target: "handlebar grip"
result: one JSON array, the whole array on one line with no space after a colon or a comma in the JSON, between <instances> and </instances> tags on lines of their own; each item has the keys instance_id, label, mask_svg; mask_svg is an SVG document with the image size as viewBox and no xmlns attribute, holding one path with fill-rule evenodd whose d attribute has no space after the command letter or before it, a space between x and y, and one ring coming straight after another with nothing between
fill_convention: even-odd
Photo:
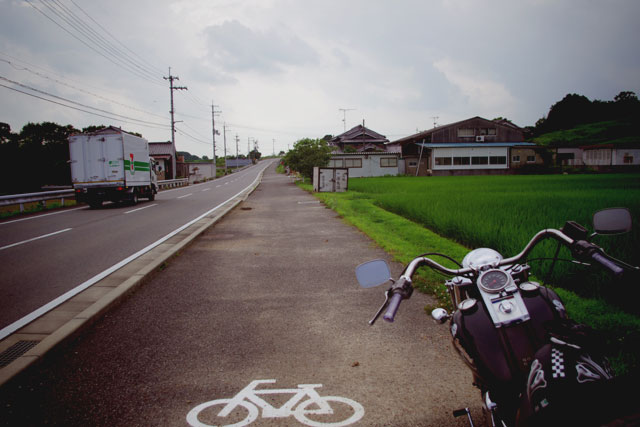
<instances>
[{"instance_id":1,"label":"handlebar grip","mask_svg":"<svg viewBox=\"0 0 640 427\"><path fill-rule=\"evenodd\" d=\"M393 322L394 320L400 304L403 298L400 293L394 293L391 298L388 308L383 317L385 321L389 322Z\"/></svg>"},{"instance_id":2,"label":"handlebar grip","mask_svg":"<svg viewBox=\"0 0 640 427\"><path fill-rule=\"evenodd\" d=\"M617 277L623 276L624 269L619 266L615 263L604 256L600 252L595 251L590 254L591 260L597 263L607 270L612 274Z\"/></svg>"}]
</instances>

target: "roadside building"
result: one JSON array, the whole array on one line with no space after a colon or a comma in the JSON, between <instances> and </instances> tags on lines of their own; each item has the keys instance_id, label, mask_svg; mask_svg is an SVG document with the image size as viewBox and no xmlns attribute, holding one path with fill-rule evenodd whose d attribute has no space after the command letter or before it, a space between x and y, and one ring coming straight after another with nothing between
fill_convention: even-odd
<instances>
[{"instance_id":1,"label":"roadside building","mask_svg":"<svg viewBox=\"0 0 640 427\"><path fill-rule=\"evenodd\" d=\"M401 173L400 150L388 145L389 141L386 137L364 126L364 123L334 137L328 143L333 149L332 154L328 167L349 169L349 177L367 177L391 175L397 175Z\"/></svg>"},{"instance_id":2,"label":"roadside building","mask_svg":"<svg viewBox=\"0 0 640 427\"><path fill-rule=\"evenodd\" d=\"M173 145L170 141L165 142L149 142L149 146L150 156L156 160L157 164L157 174L158 180L163 180L172 179L175 175L173 169L172 171L173 160L176 155Z\"/></svg>"},{"instance_id":3,"label":"roadside building","mask_svg":"<svg viewBox=\"0 0 640 427\"><path fill-rule=\"evenodd\" d=\"M522 129L507 120L488 120L477 116L465 120L437 127L405 137L387 144L389 150L400 151L404 165L404 173L412 175L460 175L483 174L507 174L528 164L543 164L543 158L535 144L525 142Z\"/></svg>"}]
</instances>

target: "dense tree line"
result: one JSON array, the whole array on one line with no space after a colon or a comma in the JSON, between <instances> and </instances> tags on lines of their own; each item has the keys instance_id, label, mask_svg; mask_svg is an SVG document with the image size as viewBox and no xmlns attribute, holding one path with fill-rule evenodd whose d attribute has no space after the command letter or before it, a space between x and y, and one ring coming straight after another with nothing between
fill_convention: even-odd
<instances>
[{"instance_id":1,"label":"dense tree line","mask_svg":"<svg viewBox=\"0 0 640 427\"><path fill-rule=\"evenodd\" d=\"M93 132L107 127L103 125L94 125L78 129L71 125L62 126L52 122L28 123L17 133L13 132L9 124L0 122L0 194L15 194L42 191L42 187L46 185L71 185L71 180L69 164L69 156L68 137L72 134L82 132ZM138 133L128 132L138 136L142 136Z\"/></svg>"},{"instance_id":2,"label":"dense tree line","mask_svg":"<svg viewBox=\"0 0 640 427\"><path fill-rule=\"evenodd\" d=\"M534 128L530 129L534 136L554 131L571 129L582 124L613 120L635 122L640 122L640 102L634 92L628 91L622 91L612 101L590 100L586 96L575 94L568 94L560 101L552 105L547 116L542 118L537 121Z\"/></svg>"}]
</instances>

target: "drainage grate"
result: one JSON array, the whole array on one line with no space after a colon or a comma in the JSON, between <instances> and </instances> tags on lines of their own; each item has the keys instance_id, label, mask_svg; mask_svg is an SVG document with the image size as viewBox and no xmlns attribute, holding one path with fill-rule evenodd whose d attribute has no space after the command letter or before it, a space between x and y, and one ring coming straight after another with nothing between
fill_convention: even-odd
<instances>
[{"instance_id":1,"label":"drainage grate","mask_svg":"<svg viewBox=\"0 0 640 427\"><path fill-rule=\"evenodd\" d=\"M8 365L15 360L39 343L39 341L19 341L7 349L0 354L0 369Z\"/></svg>"}]
</instances>

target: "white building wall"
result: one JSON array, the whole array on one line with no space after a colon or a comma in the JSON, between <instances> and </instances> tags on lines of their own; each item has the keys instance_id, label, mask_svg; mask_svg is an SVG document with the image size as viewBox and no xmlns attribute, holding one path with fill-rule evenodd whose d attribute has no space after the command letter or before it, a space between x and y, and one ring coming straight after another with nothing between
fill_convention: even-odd
<instances>
[{"instance_id":1,"label":"white building wall","mask_svg":"<svg viewBox=\"0 0 640 427\"><path fill-rule=\"evenodd\" d=\"M583 151L583 161L585 165L590 166L604 166L612 164L612 149L608 148L601 149L589 149Z\"/></svg>"},{"instance_id":2,"label":"white building wall","mask_svg":"<svg viewBox=\"0 0 640 427\"><path fill-rule=\"evenodd\" d=\"M615 149L614 152L613 165L640 165L640 149Z\"/></svg>"},{"instance_id":3,"label":"white building wall","mask_svg":"<svg viewBox=\"0 0 640 427\"><path fill-rule=\"evenodd\" d=\"M461 147L459 148L449 147L447 148L434 148L432 152L432 165L434 170L456 170L489 169L508 169L508 147ZM505 163L503 164L474 164L470 161L468 165L466 164L455 165L453 161L454 157L472 158L473 157L505 157ZM436 158L451 158L451 164L447 165L437 164Z\"/></svg>"},{"instance_id":4,"label":"white building wall","mask_svg":"<svg viewBox=\"0 0 640 427\"><path fill-rule=\"evenodd\" d=\"M343 164L331 162L329 166L332 167L347 167L344 162L347 159L360 159L362 163L362 167L349 167L349 178L364 177L372 177L388 175L398 175L399 171L398 165L400 161L397 155L368 155L365 157L364 153L363 155L343 156L332 156L331 161L342 160ZM381 162L381 158L396 158L396 167L384 167L380 166Z\"/></svg>"}]
</instances>

